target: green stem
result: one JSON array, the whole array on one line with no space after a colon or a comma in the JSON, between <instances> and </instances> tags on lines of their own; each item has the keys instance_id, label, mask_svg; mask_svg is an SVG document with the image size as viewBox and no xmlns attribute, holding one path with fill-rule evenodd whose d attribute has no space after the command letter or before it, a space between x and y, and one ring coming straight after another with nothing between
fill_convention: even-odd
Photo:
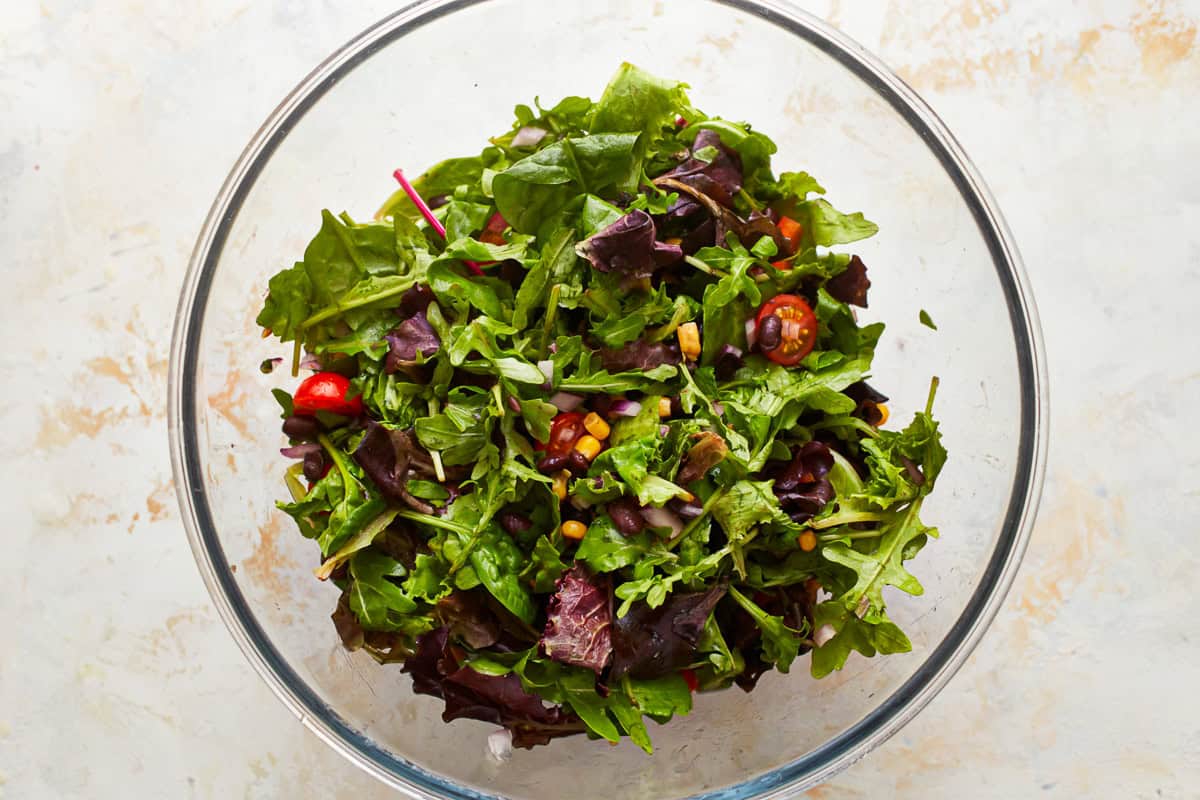
<instances>
[{"instance_id":1,"label":"green stem","mask_svg":"<svg viewBox=\"0 0 1200 800\"><path fill-rule=\"evenodd\" d=\"M710 266L701 260L690 255L684 257L684 261L695 268L714 277L721 278L728 277L728 273Z\"/></svg>"},{"instance_id":2,"label":"green stem","mask_svg":"<svg viewBox=\"0 0 1200 800\"><path fill-rule=\"evenodd\" d=\"M647 340L652 343L656 343L662 341L675 332L679 325L683 323L691 310L685 302L677 302L674 313L668 322L657 328L652 330L647 337Z\"/></svg>"},{"instance_id":3,"label":"green stem","mask_svg":"<svg viewBox=\"0 0 1200 800\"><path fill-rule=\"evenodd\" d=\"M743 189L739 190L738 194L750 207L754 211L761 210L761 206L757 203L751 195Z\"/></svg>"},{"instance_id":4,"label":"green stem","mask_svg":"<svg viewBox=\"0 0 1200 800\"><path fill-rule=\"evenodd\" d=\"M883 534L882 530L876 529L874 530L850 532L846 533L833 533L823 534L817 537L819 541L824 542L838 541L846 539L855 540L877 538Z\"/></svg>"},{"instance_id":5,"label":"green stem","mask_svg":"<svg viewBox=\"0 0 1200 800\"><path fill-rule=\"evenodd\" d=\"M559 299L561 294L562 284L555 283L550 289L542 329L542 339L539 349L539 357L544 358L547 353L557 315Z\"/></svg>"},{"instance_id":6,"label":"green stem","mask_svg":"<svg viewBox=\"0 0 1200 800\"><path fill-rule=\"evenodd\" d=\"M430 527L438 528L466 535L471 535L472 530L467 527L443 518L424 514L413 510L402 510L396 513L396 517L424 524Z\"/></svg>"},{"instance_id":7,"label":"green stem","mask_svg":"<svg viewBox=\"0 0 1200 800\"><path fill-rule=\"evenodd\" d=\"M887 519L887 515L879 512L853 511L836 513L826 518L809 522L808 527L819 530L835 527L840 525L861 522L875 522Z\"/></svg>"},{"instance_id":8,"label":"green stem","mask_svg":"<svg viewBox=\"0 0 1200 800\"><path fill-rule=\"evenodd\" d=\"M353 480L353 478L345 461L344 455L338 448L337 449L323 432L318 435L318 441L327 452L342 476L344 491L348 492Z\"/></svg>"},{"instance_id":9,"label":"green stem","mask_svg":"<svg viewBox=\"0 0 1200 800\"><path fill-rule=\"evenodd\" d=\"M440 451L431 450L430 455L435 471L435 475L440 483L444 483L446 479L442 460L440 455ZM431 398L428 402L429 415L433 416L438 414L440 409L440 404L436 398Z\"/></svg>"},{"instance_id":10,"label":"green stem","mask_svg":"<svg viewBox=\"0 0 1200 800\"><path fill-rule=\"evenodd\" d=\"M728 491L728 487L720 487L713 492L705 502L701 510L701 514L689 522L681 531L682 532L667 544L667 549L672 549L686 538L709 516L711 509Z\"/></svg>"}]
</instances>

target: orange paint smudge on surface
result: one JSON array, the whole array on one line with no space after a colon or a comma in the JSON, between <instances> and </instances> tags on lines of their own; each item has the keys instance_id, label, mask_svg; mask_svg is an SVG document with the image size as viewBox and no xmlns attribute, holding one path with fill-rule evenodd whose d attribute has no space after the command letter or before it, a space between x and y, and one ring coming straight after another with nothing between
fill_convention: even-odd
<instances>
[{"instance_id":1,"label":"orange paint smudge on surface","mask_svg":"<svg viewBox=\"0 0 1200 800\"><path fill-rule=\"evenodd\" d=\"M172 479L158 485L146 498L146 505L150 521L158 521L167 518L169 505L167 501L174 487Z\"/></svg>"},{"instance_id":2,"label":"orange paint smudge on surface","mask_svg":"<svg viewBox=\"0 0 1200 800\"><path fill-rule=\"evenodd\" d=\"M259 529L259 540L251 555L241 561L241 565L247 579L259 590L281 606L291 606L290 589L286 581L280 573L282 569L296 568L297 564L279 547L279 538L284 532L283 527L285 519L282 514L274 514Z\"/></svg>"},{"instance_id":3,"label":"orange paint smudge on surface","mask_svg":"<svg viewBox=\"0 0 1200 800\"><path fill-rule=\"evenodd\" d=\"M237 374L230 372L226 376L224 385L220 391L209 395L208 399L210 407L227 419L242 436L248 439L252 438L249 427L243 418L242 409L247 400L247 394L241 389Z\"/></svg>"},{"instance_id":4,"label":"orange paint smudge on surface","mask_svg":"<svg viewBox=\"0 0 1200 800\"><path fill-rule=\"evenodd\" d=\"M1059 493L1048 510L1037 523L1026 563L1036 565L1014 591L1019 612L1032 623L1045 624L1055 620L1062 605L1081 582L1095 563L1097 549L1115 537L1115 530L1124 518L1123 500L1119 497L1100 497L1079 483L1070 483Z\"/></svg>"},{"instance_id":5,"label":"orange paint smudge on surface","mask_svg":"<svg viewBox=\"0 0 1200 800\"><path fill-rule=\"evenodd\" d=\"M1173 66L1185 60L1191 55L1197 34L1196 23L1184 17L1168 17L1163 8L1164 3L1160 0L1149 4L1132 22L1130 32L1139 50L1142 66L1146 73L1153 77L1160 78Z\"/></svg>"}]
</instances>

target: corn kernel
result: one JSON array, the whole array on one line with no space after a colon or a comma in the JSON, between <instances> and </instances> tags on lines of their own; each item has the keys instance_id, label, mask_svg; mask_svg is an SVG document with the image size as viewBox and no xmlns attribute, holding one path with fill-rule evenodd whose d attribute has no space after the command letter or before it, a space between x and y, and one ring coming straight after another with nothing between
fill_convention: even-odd
<instances>
[{"instance_id":1,"label":"corn kernel","mask_svg":"<svg viewBox=\"0 0 1200 800\"><path fill-rule=\"evenodd\" d=\"M569 471L563 470L554 476L552 487L552 491L559 500L564 500L567 496L567 486L570 475Z\"/></svg>"},{"instance_id":2,"label":"corn kernel","mask_svg":"<svg viewBox=\"0 0 1200 800\"><path fill-rule=\"evenodd\" d=\"M579 540L583 539L587 531L587 526L578 521L571 520L562 523L561 530L563 536L568 539Z\"/></svg>"},{"instance_id":3,"label":"corn kernel","mask_svg":"<svg viewBox=\"0 0 1200 800\"><path fill-rule=\"evenodd\" d=\"M578 439L575 445L575 450L583 454L589 461L593 460L600 451L602 446L600 441L594 435L586 434Z\"/></svg>"},{"instance_id":4,"label":"corn kernel","mask_svg":"<svg viewBox=\"0 0 1200 800\"><path fill-rule=\"evenodd\" d=\"M678 246L682 244L682 238L678 237L670 237L665 240L665 244Z\"/></svg>"},{"instance_id":5,"label":"corn kernel","mask_svg":"<svg viewBox=\"0 0 1200 800\"><path fill-rule=\"evenodd\" d=\"M886 404L880 403L876 405L876 407L881 417L875 427L883 426L887 421L889 417L889 410Z\"/></svg>"},{"instance_id":6,"label":"corn kernel","mask_svg":"<svg viewBox=\"0 0 1200 800\"><path fill-rule=\"evenodd\" d=\"M676 332L681 351L685 358L689 360L694 360L698 359L701 353L701 346L698 325L694 322L688 322L679 326Z\"/></svg>"},{"instance_id":7,"label":"corn kernel","mask_svg":"<svg viewBox=\"0 0 1200 800\"><path fill-rule=\"evenodd\" d=\"M583 422L585 429L598 440L603 440L607 439L610 433L610 427L607 422L594 412L589 412Z\"/></svg>"},{"instance_id":8,"label":"corn kernel","mask_svg":"<svg viewBox=\"0 0 1200 800\"><path fill-rule=\"evenodd\" d=\"M801 550L805 552L811 552L817 547L817 539L815 534L810 530L805 530L798 538L798 543Z\"/></svg>"},{"instance_id":9,"label":"corn kernel","mask_svg":"<svg viewBox=\"0 0 1200 800\"><path fill-rule=\"evenodd\" d=\"M658 414L661 418L670 417L672 412L672 404L670 399L666 397L659 398L658 407Z\"/></svg>"}]
</instances>

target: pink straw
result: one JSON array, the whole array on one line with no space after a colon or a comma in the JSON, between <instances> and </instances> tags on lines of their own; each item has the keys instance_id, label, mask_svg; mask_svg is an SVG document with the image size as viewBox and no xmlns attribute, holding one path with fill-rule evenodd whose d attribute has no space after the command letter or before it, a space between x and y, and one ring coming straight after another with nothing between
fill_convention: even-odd
<instances>
[{"instance_id":1,"label":"pink straw","mask_svg":"<svg viewBox=\"0 0 1200 800\"><path fill-rule=\"evenodd\" d=\"M445 240L446 234L445 227L433 214L431 209L404 175L401 169L396 169L393 174L395 179L399 182L402 188L430 226ZM476 275L484 274L477 263L473 261L462 262Z\"/></svg>"}]
</instances>

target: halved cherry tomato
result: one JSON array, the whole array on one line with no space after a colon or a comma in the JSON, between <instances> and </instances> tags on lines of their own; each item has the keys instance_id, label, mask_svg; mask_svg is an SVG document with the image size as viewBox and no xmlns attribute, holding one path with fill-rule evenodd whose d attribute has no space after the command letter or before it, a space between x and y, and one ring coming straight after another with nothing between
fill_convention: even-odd
<instances>
[{"instance_id":1,"label":"halved cherry tomato","mask_svg":"<svg viewBox=\"0 0 1200 800\"><path fill-rule=\"evenodd\" d=\"M357 416L363 412L362 396L347 397L350 387L350 382L345 376L331 372L319 372L305 379L300 385L293 397L293 414L310 417L320 411L347 416Z\"/></svg>"},{"instance_id":2,"label":"halved cherry tomato","mask_svg":"<svg viewBox=\"0 0 1200 800\"><path fill-rule=\"evenodd\" d=\"M756 317L759 347L767 358L783 366L792 366L798 363L811 352L816 342L818 326L814 313L803 298L793 294L780 294L763 304ZM763 339L763 323L772 314L780 319L779 343L773 349L765 349Z\"/></svg>"},{"instance_id":3,"label":"halved cherry tomato","mask_svg":"<svg viewBox=\"0 0 1200 800\"><path fill-rule=\"evenodd\" d=\"M777 269L784 271L790 271L792 268L792 262L788 258L771 262L771 265Z\"/></svg>"},{"instance_id":4,"label":"halved cherry tomato","mask_svg":"<svg viewBox=\"0 0 1200 800\"><path fill-rule=\"evenodd\" d=\"M689 691L693 693L697 691L699 687L699 680L694 670L690 669L683 669L680 673L688 687Z\"/></svg>"},{"instance_id":5,"label":"halved cherry tomato","mask_svg":"<svg viewBox=\"0 0 1200 800\"><path fill-rule=\"evenodd\" d=\"M585 414L581 412L563 412L555 416L551 422L549 440L545 443L537 442L536 449L545 451L549 456L569 455L577 442L587 431L584 425Z\"/></svg>"},{"instance_id":6,"label":"halved cherry tomato","mask_svg":"<svg viewBox=\"0 0 1200 800\"><path fill-rule=\"evenodd\" d=\"M793 249L798 248L803 232L803 226L795 220L787 216L781 216L776 225L782 235L789 240L792 245Z\"/></svg>"}]
</instances>

